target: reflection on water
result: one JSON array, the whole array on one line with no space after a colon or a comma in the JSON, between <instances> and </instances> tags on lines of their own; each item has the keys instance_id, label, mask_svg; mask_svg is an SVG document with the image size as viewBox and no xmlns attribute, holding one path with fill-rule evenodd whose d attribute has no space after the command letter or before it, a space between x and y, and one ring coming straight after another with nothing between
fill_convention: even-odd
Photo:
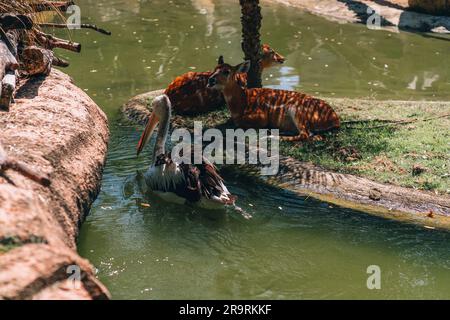
<instances>
[{"instance_id":1,"label":"reflection on water","mask_svg":"<svg viewBox=\"0 0 450 320\"><path fill-rule=\"evenodd\" d=\"M215 8L214 1L210 0L191 0L193 6L198 12L200 14L205 16L206 24L207 27L206 30L205 36L208 37L212 35L214 27L215 18L214 14Z\"/></svg>"},{"instance_id":2,"label":"reflection on water","mask_svg":"<svg viewBox=\"0 0 450 320\"><path fill-rule=\"evenodd\" d=\"M283 66L279 68L280 77L278 78L280 82L279 84L274 84L270 86L275 89L294 90L300 83L300 77L294 68L287 66ZM270 72L269 76L264 78L265 81L269 81L273 76L272 72L271 74Z\"/></svg>"},{"instance_id":3,"label":"reflection on water","mask_svg":"<svg viewBox=\"0 0 450 320\"><path fill-rule=\"evenodd\" d=\"M149 166L149 147L139 159L135 155L135 147L140 133L134 127L124 126L116 121L118 109L123 102L139 93L164 87L176 76L190 70L207 70L213 68L218 56L223 53L227 60L237 64L241 60L239 6L230 1L132 0L80 0L84 22L99 23L113 32L113 37L103 37L88 31L76 31L72 38L85 44L81 56L58 51L73 63L68 71L82 88L101 105L111 120L111 144L101 193L82 229L79 241L79 252L98 268L100 280L107 285L115 298L365 298L450 298L450 255L448 249L450 234L384 220L301 197L248 180L238 172L228 172L225 177L232 192L239 196L238 205L254 217L248 221L233 213L217 213L166 203L141 192L136 183L136 172ZM263 78L268 86L340 97L352 96L397 99L447 99L450 86L448 79L450 61L441 58L450 54L447 42L411 34L370 31L359 25L337 25L299 11L276 5L264 5L263 40L288 58L284 66L267 70ZM366 289L367 268L376 264L382 269L382 291Z\"/></svg>"}]
</instances>

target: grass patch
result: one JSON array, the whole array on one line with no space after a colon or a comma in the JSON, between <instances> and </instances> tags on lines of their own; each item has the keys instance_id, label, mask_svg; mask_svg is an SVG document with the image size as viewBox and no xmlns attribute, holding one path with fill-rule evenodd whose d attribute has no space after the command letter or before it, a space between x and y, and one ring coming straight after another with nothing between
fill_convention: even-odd
<instances>
[{"instance_id":1,"label":"grass patch","mask_svg":"<svg viewBox=\"0 0 450 320\"><path fill-rule=\"evenodd\" d=\"M431 190L440 193L450 193L450 135L449 131L450 121L449 117L426 121L418 121L408 124L377 127L386 124L378 120L391 120L424 119L450 113L450 103L404 102L366 101L339 99L330 101L344 121L369 119L363 123L345 125L336 133L326 133L324 141L299 144L282 142L280 147L282 154L289 155L302 161L308 161L334 171L354 174L384 183L388 183L425 190Z\"/></svg>"}]
</instances>

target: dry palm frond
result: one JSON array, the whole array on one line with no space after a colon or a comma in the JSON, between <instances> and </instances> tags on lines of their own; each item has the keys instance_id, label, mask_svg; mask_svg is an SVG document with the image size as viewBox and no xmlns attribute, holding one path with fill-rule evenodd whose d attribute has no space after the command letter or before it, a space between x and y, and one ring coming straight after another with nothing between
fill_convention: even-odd
<instances>
[{"instance_id":1,"label":"dry palm frond","mask_svg":"<svg viewBox=\"0 0 450 320\"><path fill-rule=\"evenodd\" d=\"M34 38L35 33L33 31L39 30L39 24L48 22L52 20L58 20L63 23L65 23L65 18L62 12L55 6L50 1L38 0L32 0L28 1L24 0L0 0L0 14L8 13L11 14L22 14L27 15L33 20L34 24L33 29L27 33L29 42L31 43L34 41L35 37ZM40 6L41 7L45 6L50 8L50 11L40 12L36 12L36 8Z\"/></svg>"},{"instance_id":2,"label":"dry palm frond","mask_svg":"<svg viewBox=\"0 0 450 320\"><path fill-rule=\"evenodd\" d=\"M4 0L0 0L0 13L10 13L23 14L31 12L31 8L28 2L24 1Z\"/></svg>"},{"instance_id":3,"label":"dry palm frond","mask_svg":"<svg viewBox=\"0 0 450 320\"><path fill-rule=\"evenodd\" d=\"M43 22L53 21L58 17L64 22L64 17L59 8L63 10L67 9L68 5L74 3L70 1L61 2L38 0L0 0L0 13L2 16L0 26L0 49L1 53L0 66L0 109L4 110L8 110L13 98L16 89L17 79L20 76L29 76L41 74L47 75L50 71L52 65L67 66L67 62L55 57L52 49L56 47L61 47L79 50L80 45L64 40L56 38L42 32L39 24Z\"/></svg>"}]
</instances>

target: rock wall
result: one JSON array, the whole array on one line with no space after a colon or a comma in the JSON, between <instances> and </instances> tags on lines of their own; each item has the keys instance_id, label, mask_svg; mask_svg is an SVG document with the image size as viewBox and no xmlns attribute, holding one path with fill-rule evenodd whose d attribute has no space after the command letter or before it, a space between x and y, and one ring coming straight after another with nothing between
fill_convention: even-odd
<instances>
[{"instance_id":1,"label":"rock wall","mask_svg":"<svg viewBox=\"0 0 450 320\"><path fill-rule=\"evenodd\" d=\"M108 291L95 277L95 273L91 265L85 260L79 257L76 251L76 240L80 226L99 191L109 136L107 118L95 103L80 89L76 87L68 76L58 70L53 70L49 76L32 78L21 83L16 95L16 100L9 112L0 112L0 142L9 156L19 159L34 169L48 175L51 181L50 187L44 187L11 170L0 173L0 299L97 299L110 297Z\"/></svg>"}]
</instances>

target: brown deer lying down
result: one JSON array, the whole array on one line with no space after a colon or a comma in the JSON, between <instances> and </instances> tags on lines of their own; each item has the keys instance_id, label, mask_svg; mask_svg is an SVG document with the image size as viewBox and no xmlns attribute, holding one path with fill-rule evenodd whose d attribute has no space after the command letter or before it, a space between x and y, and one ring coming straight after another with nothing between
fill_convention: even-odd
<instances>
[{"instance_id":1,"label":"brown deer lying down","mask_svg":"<svg viewBox=\"0 0 450 320\"><path fill-rule=\"evenodd\" d=\"M250 65L249 60L234 67L224 62L221 56L218 65L209 79L208 87L220 90L223 94L235 125L242 128L258 128L279 129L281 134L295 135L281 138L290 141L301 141L309 139L313 134L340 128L340 120L335 111L324 101L298 92L265 88L247 89L240 86L237 74L248 72Z\"/></svg>"},{"instance_id":2,"label":"brown deer lying down","mask_svg":"<svg viewBox=\"0 0 450 320\"><path fill-rule=\"evenodd\" d=\"M225 106L225 101L222 95L219 91L207 88L208 79L212 74L212 72L189 72L176 78L164 92L169 98L172 104L173 109L177 114L186 115L194 115L203 113ZM262 47L263 56L261 62L262 70L278 64L282 64L286 59L268 46L265 43ZM245 87L247 83L247 73L236 75L240 85Z\"/></svg>"}]
</instances>

